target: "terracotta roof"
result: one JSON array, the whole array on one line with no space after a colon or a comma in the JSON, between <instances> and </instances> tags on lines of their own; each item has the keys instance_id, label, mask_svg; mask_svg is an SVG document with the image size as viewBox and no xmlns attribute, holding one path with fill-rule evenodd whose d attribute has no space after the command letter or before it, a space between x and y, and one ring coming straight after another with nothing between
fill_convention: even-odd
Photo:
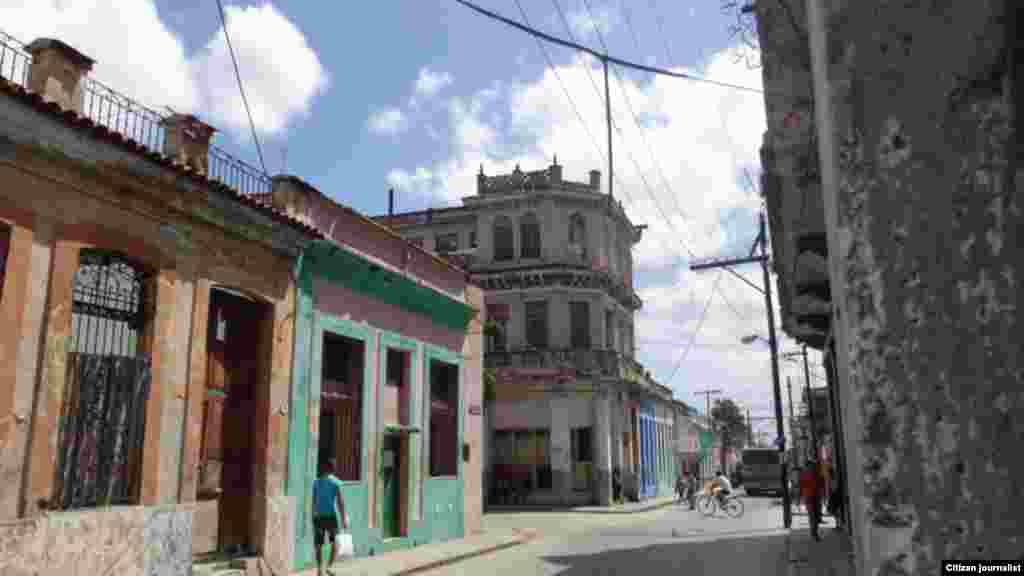
<instances>
[{"instance_id":1,"label":"terracotta roof","mask_svg":"<svg viewBox=\"0 0 1024 576\"><path fill-rule=\"evenodd\" d=\"M44 101L42 97L0 76L0 91L32 107L36 110L61 121L67 126L81 133L102 140L154 162L181 175L191 178L194 182L230 195L241 204L254 209L266 215L276 222L288 226L314 238L321 239L325 237L318 230L301 222L274 208L262 199L243 194L227 185L196 172L187 166L175 163L169 158L157 152L151 151L141 144L105 127L74 111L64 110L57 104Z\"/></svg>"},{"instance_id":2,"label":"terracotta roof","mask_svg":"<svg viewBox=\"0 0 1024 576\"><path fill-rule=\"evenodd\" d=\"M467 270L430 251L411 243L390 227L376 221L372 218L338 201L301 179L293 175L282 174L274 177L274 179L281 179L290 181L324 198L331 204L371 226L394 238L402 241L415 250L424 254L433 260L463 275L468 283L473 283ZM259 194L259 196L268 197L272 194Z\"/></svg>"}]
</instances>

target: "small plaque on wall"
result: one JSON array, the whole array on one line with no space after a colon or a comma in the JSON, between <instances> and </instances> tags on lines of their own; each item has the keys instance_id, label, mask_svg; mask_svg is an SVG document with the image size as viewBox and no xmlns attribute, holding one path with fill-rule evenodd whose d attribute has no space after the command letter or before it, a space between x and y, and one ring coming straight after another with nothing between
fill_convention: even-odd
<instances>
[{"instance_id":1,"label":"small plaque on wall","mask_svg":"<svg viewBox=\"0 0 1024 576\"><path fill-rule=\"evenodd\" d=\"M477 416L482 414L482 409L480 405L470 405L469 410L468 410L470 415L477 415Z\"/></svg>"},{"instance_id":2,"label":"small plaque on wall","mask_svg":"<svg viewBox=\"0 0 1024 576\"><path fill-rule=\"evenodd\" d=\"M470 459L470 444L468 443L464 443L463 446L463 458L464 462L468 462Z\"/></svg>"}]
</instances>

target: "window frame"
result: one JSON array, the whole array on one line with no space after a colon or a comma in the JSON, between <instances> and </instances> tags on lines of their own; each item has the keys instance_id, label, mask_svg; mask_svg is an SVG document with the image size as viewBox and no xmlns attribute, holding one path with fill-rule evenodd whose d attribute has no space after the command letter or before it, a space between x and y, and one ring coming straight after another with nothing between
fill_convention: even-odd
<instances>
[{"instance_id":1,"label":"window frame","mask_svg":"<svg viewBox=\"0 0 1024 576\"><path fill-rule=\"evenodd\" d=\"M540 350L547 349L550 344L550 303L546 300L533 300L524 302L524 311L523 315L524 325L524 339L527 347L534 348ZM537 316L543 319L542 342L538 343L533 340L531 326L531 315L530 313L531 307L541 306L544 314Z\"/></svg>"},{"instance_id":2,"label":"window frame","mask_svg":"<svg viewBox=\"0 0 1024 576\"><path fill-rule=\"evenodd\" d=\"M519 220L520 246L520 259L541 259L543 252L543 243L541 222L539 217L533 212L527 212L522 215Z\"/></svg>"},{"instance_id":3,"label":"window frame","mask_svg":"<svg viewBox=\"0 0 1024 576\"><path fill-rule=\"evenodd\" d=\"M570 328L570 347L574 349L590 349L592 345L591 330L592 325L591 318L591 302L586 300L574 300L569 302ZM577 326L578 317L577 312L581 307L583 311L582 316L582 326Z\"/></svg>"},{"instance_id":4,"label":"window frame","mask_svg":"<svg viewBox=\"0 0 1024 576\"><path fill-rule=\"evenodd\" d=\"M464 441L464 396L463 359L462 355L436 346L425 344L423 364L423 413L424 421L422 438L423 446L422 454L423 480L430 481L462 479L464 473L463 468L462 448ZM455 406L453 407L455 419L455 438L456 446L454 447L455 475L433 475L431 463L432 456L431 419L434 412L431 405L433 383L431 367L435 361L451 365L455 370L456 377Z\"/></svg>"},{"instance_id":5,"label":"window frame","mask_svg":"<svg viewBox=\"0 0 1024 576\"><path fill-rule=\"evenodd\" d=\"M363 383L361 391L360 420L360 463L358 480L341 480L343 485L358 485L368 480L368 443L369 432L368 428L370 403L367 401L372 391L373 364L370 359L372 337L369 329L346 320L314 311L314 334L310 386L310 398L319 400L322 388L322 368L324 333L329 332L335 335L363 342ZM317 464L320 429L315 440L316 448L309 450L308 457L313 460L307 464L314 469ZM317 413L314 417L319 418L321 414ZM318 365L315 360L321 361Z\"/></svg>"},{"instance_id":6,"label":"window frame","mask_svg":"<svg viewBox=\"0 0 1024 576\"><path fill-rule=\"evenodd\" d=\"M492 226L492 244L493 260L497 262L515 261L516 253L515 239L516 231L515 223L508 216L500 215L494 219ZM507 230L508 239L507 248L504 243L500 242L499 231L503 231L502 237Z\"/></svg>"},{"instance_id":7,"label":"window frame","mask_svg":"<svg viewBox=\"0 0 1024 576\"><path fill-rule=\"evenodd\" d=\"M435 251L439 254L445 254L455 252L459 250L459 236L457 232L448 232L435 235ZM451 243L451 248L447 247L447 243ZM442 246L444 243L445 247Z\"/></svg>"}]
</instances>

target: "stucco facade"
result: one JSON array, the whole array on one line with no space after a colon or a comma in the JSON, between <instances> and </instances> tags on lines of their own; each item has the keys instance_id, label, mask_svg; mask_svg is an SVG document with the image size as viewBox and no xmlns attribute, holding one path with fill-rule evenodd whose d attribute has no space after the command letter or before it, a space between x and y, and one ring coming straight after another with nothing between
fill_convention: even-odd
<instances>
[{"instance_id":1,"label":"stucco facade","mask_svg":"<svg viewBox=\"0 0 1024 576\"><path fill-rule=\"evenodd\" d=\"M278 573L291 563L290 543L279 536L290 529L292 511L284 494L295 289L290 276L294 260L314 232L207 177L205 156L212 130L191 117L164 117L164 139L155 150L98 125L82 111L82 94L91 60L58 41L42 40L24 48L30 91L5 77L0 90L0 234L7 236L0 313L6 328L0 338L0 562L5 574L75 573L190 574L193 556L228 546L247 551ZM244 434L227 426L214 432L245 459L232 462L211 451L211 397L232 399L220 405L247 425ZM259 353L249 363L244 390L224 383L225 361L243 323L238 311L244 309L246 345ZM228 498L206 495L205 488L222 491L227 472L249 479ZM169 150L176 138L180 154Z\"/></svg>"},{"instance_id":2,"label":"stucco facade","mask_svg":"<svg viewBox=\"0 0 1024 576\"><path fill-rule=\"evenodd\" d=\"M325 457L340 461L346 514L358 557L454 538L479 531L481 518L481 444L482 294L460 269L410 244L387 229L326 198L323 194L294 177L277 177L272 202L286 212L324 231L329 240L313 244L303 253L298 271L297 328L293 377L288 495L296 504L294 570L315 566L311 516L312 484ZM445 413L455 417L454 428L443 438L432 420L438 417L436 392L439 363L454 367L459 377L453 383L457 391ZM339 338L348 342L357 357L350 371L339 376L332 364L341 352ZM442 448L450 457L451 469L435 471L435 452ZM337 392L349 395L352 399L338 401Z\"/></svg>"},{"instance_id":3,"label":"stucco facade","mask_svg":"<svg viewBox=\"0 0 1024 576\"><path fill-rule=\"evenodd\" d=\"M564 179L561 166L556 162L544 170L478 177L476 194L463 197L463 206L377 217L377 221L398 231L403 237L462 265L484 289L490 330L485 362L496 378L494 396L487 409L487 464L483 480L491 504L542 504L609 503L612 498L612 470L620 469L624 497L649 497L671 491L671 391L655 382L635 360L634 312L642 305L633 288L632 245L639 240L643 227L632 225L620 204L601 192L601 173L592 170L586 183Z\"/></svg>"},{"instance_id":4,"label":"stucco facade","mask_svg":"<svg viewBox=\"0 0 1024 576\"><path fill-rule=\"evenodd\" d=\"M858 574L929 574L938 572L943 559L1020 559L1019 516L1023 470L1016 454L1022 434L1018 359L1023 338L1016 314L1019 299L1020 161L1020 8L1013 2L932 3L828 2L759 1L756 10L765 58L764 76L769 130L764 167L774 181L766 188L776 254L784 254L800 235L794 212L807 201L818 207L811 215L827 241L818 248L814 274L827 273L828 290L819 292L826 309L816 331L828 336L808 343L825 350L836 433L833 447L845 481ZM771 143L796 137L806 140L810 186L795 185L794 167L771 162ZM800 281L800 268L778 269L780 288ZM800 306L783 301L784 325L795 326Z\"/></svg>"}]
</instances>

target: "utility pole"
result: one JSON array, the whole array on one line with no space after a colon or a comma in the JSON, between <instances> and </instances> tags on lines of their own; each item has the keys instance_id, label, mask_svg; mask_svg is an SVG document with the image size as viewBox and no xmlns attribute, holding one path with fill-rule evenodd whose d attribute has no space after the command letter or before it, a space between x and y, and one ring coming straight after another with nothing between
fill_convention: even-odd
<instances>
[{"instance_id":1,"label":"utility pole","mask_svg":"<svg viewBox=\"0 0 1024 576\"><path fill-rule=\"evenodd\" d=\"M706 400L706 415L711 436L711 452L709 455L711 461L713 462L714 426L711 416L711 410L710 399L711 395L716 395L722 393L722 389L709 389L695 392L696 395L704 395Z\"/></svg>"},{"instance_id":2,"label":"utility pole","mask_svg":"<svg viewBox=\"0 0 1024 576\"><path fill-rule=\"evenodd\" d=\"M787 375L788 400L790 419L790 432L794 440L794 445L796 439L795 435L796 433L795 429L797 424L797 419L794 410L792 394L792 383L791 378Z\"/></svg>"},{"instance_id":3,"label":"utility pole","mask_svg":"<svg viewBox=\"0 0 1024 576\"><path fill-rule=\"evenodd\" d=\"M767 248L767 234L765 217L762 211L759 220L759 234L752 248L750 257L691 265L690 269L695 271L716 268L727 268L735 265L760 262L763 273L763 283L769 331L769 345L771 350L774 405L777 424L777 446L780 454L786 454L785 430L783 418L782 399L779 369L778 349L776 337ZM780 473L783 490L783 518L785 528L790 528L792 523L792 514L788 484L788 464L783 457ZM754 256L758 247L762 250L760 256Z\"/></svg>"},{"instance_id":4,"label":"utility pole","mask_svg":"<svg viewBox=\"0 0 1024 576\"><path fill-rule=\"evenodd\" d=\"M802 353L804 362L805 382L807 396L809 421L812 451L814 456L812 460L817 461L819 454L819 449L817 440L816 425L814 410L811 384L808 361L807 348L805 344L802 349Z\"/></svg>"},{"instance_id":5,"label":"utility pole","mask_svg":"<svg viewBox=\"0 0 1024 576\"><path fill-rule=\"evenodd\" d=\"M748 445L752 445L753 443L752 425L750 409L748 407L747 412Z\"/></svg>"},{"instance_id":6,"label":"utility pole","mask_svg":"<svg viewBox=\"0 0 1024 576\"><path fill-rule=\"evenodd\" d=\"M609 65L607 55L601 59L603 65L605 94L605 104L608 150L608 176L609 198L614 202L614 197L613 190L614 184L612 140L612 127L608 71Z\"/></svg>"}]
</instances>

